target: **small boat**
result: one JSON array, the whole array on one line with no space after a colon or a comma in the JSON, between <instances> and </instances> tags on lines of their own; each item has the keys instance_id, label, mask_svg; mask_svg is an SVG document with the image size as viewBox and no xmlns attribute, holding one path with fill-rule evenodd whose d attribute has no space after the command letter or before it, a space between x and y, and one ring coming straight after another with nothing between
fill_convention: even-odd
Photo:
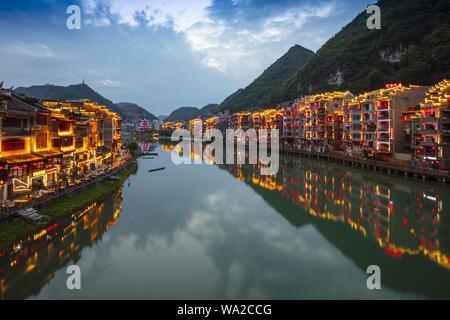
<instances>
[{"instance_id":1,"label":"small boat","mask_svg":"<svg viewBox=\"0 0 450 320\"><path fill-rule=\"evenodd\" d=\"M152 172L156 171L165 170L165 167L162 167L160 168L151 169L147 172Z\"/></svg>"}]
</instances>

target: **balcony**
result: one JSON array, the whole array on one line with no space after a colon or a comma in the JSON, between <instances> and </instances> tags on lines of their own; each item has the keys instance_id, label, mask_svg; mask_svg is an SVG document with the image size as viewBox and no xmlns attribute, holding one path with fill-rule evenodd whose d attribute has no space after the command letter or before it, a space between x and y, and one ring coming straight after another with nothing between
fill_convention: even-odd
<instances>
[{"instance_id":1,"label":"balcony","mask_svg":"<svg viewBox=\"0 0 450 320\"><path fill-rule=\"evenodd\" d=\"M7 137L21 137L30 136L31 134L31 130L30 128L10 127L3 127L2 132L2 136Z\"/></svg>"},{"instance_id":2,"label":"balcony","mask_svg":"<svg viewBox=\"0 0 450 320\"><path fill-rule=\"evenodd\" d=\"M433 116L426 116L422 118L421 118L420 122L422 123L433 122L433 123L437 121L439 119Z\"/></svg>"},{"instance_id":3,"label":"balcony","mask_svg":"<svg viewBox=\"0 0 450 320\"><path fill-rule=\"evenodd\" d=\"M439 145L436 141L430 140L425 140L427 141L423 141L419 142L419 145L424 146L434 147L438 147Z\"/></svg>"},{"instance_id":4,"label":"balcony","mask_svg":"<svg viewBox=\"0 0 450 320\"><path fill-rule=\"evenodd\" d=\"M382 134L378 136L378 141L381 142L389 142L390 138L389 140L389 134Z\"/></svg>"},{"instance_id":5,"label":"balcony","mask_svg":"<svg viewBox=\"0 0 450 320\"><path fill-rule=\"evenodd\" d=\"M363 140L371 141L375 141L376 139L375 135L369 135L365 134Z\"/></svg>"},{"instance_id":6,"label":"balcony","mask_svg":"<svg viewBox=\"0 0 450 320\"><path fill-rule=\"evenodd\" d=\"M425 134L434 135L438 134L438 130L436 129L427 128L425 129L420 129L419 132L421 134Z\"/></svg>"},{"instance_id":7,"label":"balcony","mask_svg":"<svg viewBox=\"0 0 450 320\"><path fill-rule=\"evenodd\" d=\"M366 118L364 119L363 119L362 123L372 123L378 121L375 119L370 118Z\"/></svg>"}]
</instances>

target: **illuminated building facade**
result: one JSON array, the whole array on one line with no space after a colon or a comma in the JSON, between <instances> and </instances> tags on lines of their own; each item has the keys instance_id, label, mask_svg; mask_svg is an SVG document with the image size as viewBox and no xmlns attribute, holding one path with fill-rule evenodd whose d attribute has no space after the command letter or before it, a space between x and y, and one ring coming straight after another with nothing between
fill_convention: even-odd
<instances>
[{"instance_id":1,"label":"illuminated building facade","mask_svg":"<svg viewBox=\"0 0 450 320\"><path fill-rule=\"evenodd\" d=\"M141 122L139 130L142 132L146 132L150 130L151 129L149 123L147 119L145 119Z\"/></svg>"},{"instance_id":2,"label":"illuminated building facade","mask_svg":"<svg viewBox=\"0 0 450 320\"><path fill-rule=\"evenodd\" d=\"M360 110L361 136L361 148L365 150L371 150L380 153L391 155L395 153L406 153L405 142L404 123L402 120L402 113L410 107L419 104L421 100L425 97L426 87L414 86L404 86L400 83L398 84L388 84L385 88L363 94L358 97L358 106Z\"/></svg>"},{"instance_id":3,"label":"illuminated building facade","mask_svg":"<svg viewBox=\"0 0 450 320\"><path fill-rule=\"evenodd\" d=\"M259 134L261 129L267 129L270 135L270 129L280 129L281 146L312 152L320 152L345 151L346 155L359 157L363 154L375 154L386 160L394 156L397 160L408 161L412 160L416 166L441 168L449 166L449 134L450 130L449 99L449 80L444 80L427 91L428 87L411 85L405 87L402 83L388 84L384 88L355 96L348 91L342 92L329 92L302 97L290 103L285 103L277 109L269 109L251 112L239 112L226 117L214 117L206 119L194 119L185 124L170 122L164 123L163 128L171 130L185 125L194 134L194 124L202 120L202 130L217 128L225 135L225 129L254 129Z\"/></svg>"},{"instance_id":4,"label":"illuminated building facade","mask_svg":"<svg viewBox=\"0 0 450 320\"><path fill-rule=\"evenodd\" d=\"M419 167L424 167L443 168L450 167L450 80L444 80L429 89L423 102L420 103L420 116L417 121L412 120L413 126L412 146L413 150L413 164Z\"/></svg>"},{"instance_id":5,"label":"illuminated building facade","mask_svg":"<svg viewBox=\"0 0 450 320\"><path fill-rule=\"evenodd\" d=\"M75 168L78 174L82 174L107 163L114 158L122 146L121 137L121 121L119 116L106 108L88 100L58 101L40 101L17 93L11 90L0 89L1 148L0 153L0 182L2 190L2 198L6 199L17 194L30 191L34 187L47 187L58 183L58 175L62 172L68 173Z\"/></svg>"}]
</instances>

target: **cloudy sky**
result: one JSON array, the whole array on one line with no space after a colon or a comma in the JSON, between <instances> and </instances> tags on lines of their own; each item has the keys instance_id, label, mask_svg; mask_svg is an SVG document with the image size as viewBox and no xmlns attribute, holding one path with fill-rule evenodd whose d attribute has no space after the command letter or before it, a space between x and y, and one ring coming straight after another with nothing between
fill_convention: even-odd
<instances>
[{"instance_id":1,"label":"cloudy sky","mask_svg":"<svg viewBox=\"0 0 450 320\"><path fill-rule=\"evenodd\" d=\"M18 1L0 0L0 81L5 80L5 86L26 86L44 84L66 85L79 83L84 79L87 84L107 98L115 102L134 102L157 114L168 114L179 106L190 106L201 107L209 103L219 103L237 89L247 85L294 44L298 44L315 51L370 4L376 2L367 0L161 0L26 0ZM74 4L81 8L81 30L70 30L66 27L67 7Z\"/></svg>"}]
</instances>

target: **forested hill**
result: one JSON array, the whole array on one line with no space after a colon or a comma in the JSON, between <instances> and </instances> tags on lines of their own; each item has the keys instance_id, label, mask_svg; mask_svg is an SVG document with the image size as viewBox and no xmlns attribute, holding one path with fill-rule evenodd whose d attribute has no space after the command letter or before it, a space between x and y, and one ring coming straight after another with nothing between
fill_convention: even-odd
<instances>
[{"instance_id":1,"label":"forested hill","mask_svg":"<svg viewBox=\"0 0 450 320\"><path fill-rule=\"evenodd\" d=\"M381 10L381 30L369 30L366 25L366 20L371 16L364 11L332 38L328 41L287 81L270 95L270 103L289 100L309 93L333 90L349 90L355 93L359 93L382 87L387 82L402 82L407 84L432 85L443 79L450 77L450 0L380 0L377 4Z\"/></svg>"},{"instance_id":2,"label":"forested hill","mask_svg":"<svg viewBox=\"0 0 450 320\"><path fill-rule=\"evenodd\" d=\"M220 110L229 110L233 112L247 109L265 107L269 102L272 91L277 89L299 69L314 53L310 50L304 48L298 45L295 45L288 50L286 54L285 54L269 67L257 78L249 85L244 89L239 89L223 101L220 105Z\"/></svg>"}]
</instances>

